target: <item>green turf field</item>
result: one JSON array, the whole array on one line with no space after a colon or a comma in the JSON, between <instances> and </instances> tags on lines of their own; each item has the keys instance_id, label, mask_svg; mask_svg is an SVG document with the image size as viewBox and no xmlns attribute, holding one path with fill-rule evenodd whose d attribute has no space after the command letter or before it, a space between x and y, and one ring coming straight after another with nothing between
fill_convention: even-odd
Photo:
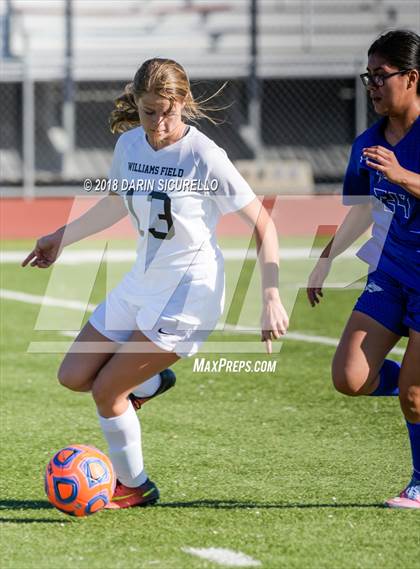
<instances>
[{"instance_id":1,"label":"green turf field","mask_svg":"<svg viewBox=\"0 0 420 569\"><path fill-rule=\"evenodd\" d=\"M335 347L288 339L273 357L277 362L277 373L193 373L193 359L183 360L174 366L178 376L177 388L145 406L141 413L146 468L161 490L161 504L152 508L102 512L85 519L70 518L50 506L43 492L43 471L48 460L57 449L74 442L93 444L106 451L106 445L99 430L94 405L89 395L73 393L57 385L56 371L63 355L56 353L27 353L28 346L41 342L70 341L57 331L34 330L40 306L14 300L2 300L1 437L1 568L125 568L194 569L220 566L183 552L183 548L225 548L241 552L260 562L263 569L412 569L420 567L419 513L386 510L381 503L401 490L410 475L410 459L404 423L396 399L350 399L333 392L328 371ZM291 315L290 332L338 338L359 290L327 290L324 304L311 310L302 291ZM243 276L231 308L232 293L242 266L238 261L226 261L230 321L252 326L259 314L258 278L245 291L247 279ZM21 269L15 264L2 264L0 288L42 296L47 290L52 270ZM308 268L304 261L283 261L281 278L287 303L293 296L293 282L303 282ZM215 332L210 339L224 348L223 358L263 360L265 355L227 353L232 342L256 342L258 337ZM62 288L54 297L70 295L86 277L89 266L62 267ZM105 288L105 271L101 268L89 302L100 302ZM332 280L344 281L355 272L343 260ZM32 242L5 242L4 249L27 251ZM225 240L225 247L243 247L243 241ZM203 354L210 360L219 359L220 352ZM64 314L66 309L54 308L55 313Z\"/></svg>"}]
</instances>

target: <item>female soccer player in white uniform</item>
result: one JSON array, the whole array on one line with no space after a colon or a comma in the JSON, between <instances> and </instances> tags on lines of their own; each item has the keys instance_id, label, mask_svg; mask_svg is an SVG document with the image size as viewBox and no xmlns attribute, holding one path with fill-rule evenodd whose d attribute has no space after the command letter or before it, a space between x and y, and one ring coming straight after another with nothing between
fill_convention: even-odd
<instances>
[{"instance_id":1,"label":"female soccer player in white uniform","mask_svg":"<svg viewBox=\"0 0 420 569\"><path fill-rule=\"evenodd\" d=\"M401 407L406 420L412 451L413 469L411 480L400 495L387 501L388 507L420 509L420 116L420 37L413 31L393 30L378 38L369 49L367 73L360 76L367 88L375 110L382 118L355 140L344 183L344 202L353 207L332 241L324 251L309 280L307 294L313 307L319 302L323 283L328 273L331 260L343 251L373 223L372 238L359 252L358 256L371 265L367 284L352 313L342 336L332 364L333 381L337 390L347 395L399 396ZM389 352L402 336L408 336L408 343L402 364L387 358Z\"/></svg>"},{"instance_id":2,"label":"female soccer player in white uniform","mask_svg":"<svg viewBox=\"0 0 420 569\"><path fill-rule=\"evenodd\" d=\"M45 268L55 261L63 247L109 227L129 213L139 234L136 261L132 269L94 312L62 362L58 374L60 382L68 388L77 391L91 391L97 407L101 427L109 446L109 453L119 481L110 507L116 509L153 503L160 497L156 485L149 480L143 465L140 425L134 408L172 385L175 377L168 368L180 358L193 355L215 326L223 310L224 294L224 276L223 259L215 238L216 225L221 215L236 211L255 227L262 277L262 338L271 354L271 341L285 333L288 326L288 318L278 293L278 242L274 224L249 186L228 159L225 152L196 128L184 122L207 116L205 108L194 100L187 75L182 67L172 60L152 59L143 64L116 104L110 120L112 132L123 132L116 144L110 175L111 192L84 215L53 233L39 239L23 264ZM93 342L93 349L81 352L80 346Z\"/></svg>"}]
</instances>

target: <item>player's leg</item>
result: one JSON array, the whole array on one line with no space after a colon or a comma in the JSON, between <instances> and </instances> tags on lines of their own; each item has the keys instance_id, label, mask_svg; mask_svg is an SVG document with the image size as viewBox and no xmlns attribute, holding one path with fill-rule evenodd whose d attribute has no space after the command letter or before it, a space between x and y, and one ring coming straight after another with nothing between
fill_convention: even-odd
<instances>
[{"instance_id":1,"label":"player's leg","mask_svg":"<svg viewBox=\"0 0 420 569\"><path fill-rule=\"evenodd\" d=\"M407 421L414 424L420 424L420 332L410 330L407 347L402 364L400 379L400 401L402 410ZM420 466L418 473L420 477Z\"/></svg>"},{"instance_id":2,"label":"player's leg","mask_svg":"<svg viewBox=\"0 0 420 569\"><path fill-rule=\"evenodd\" d=\"M407 423L413 462L413 473L411 481L399 497L392 499L387 502L388 506L396 508L416 508L420 509L420 370L420 332L410 329L408 343L402 365L400 377L400 393L399 395L401 407Z\"/></svg>"},{"instance_id":3,"label":"player's leg","mask_svg":"<svg viewBox=\"0 0 420 569\"><path fill-rule=\"evenodd\" d=\"M332 375L334 386L339 392L351 396L378 394L379 389L388 392L385 394L393 394L398 384L398 377L400 368L398 363L391 360L385 360L386 356L401 337L384 326L367 314L354 310L351 315L342 335L332 363Z\"/></svg>"},{"instance_id":4,"label":"player's leg","mask_svg":"<svg viewBox=\"0 0 420 569\"><path fill-rule=\"evenodd\" d=\"M132 332L127 342L121 345L99 372L94 382L92 393L100 414L104 417L115 417L124 412L128 405L128 396L133 390L151 377L172 365L181 358L175 353L161 349L152 342L141 332L137 330Z\"/></svg>"},{"instance_id":5,"label":"player's leg","mask_svg":"<svg viewBox=\"0 0 420 569\"><path fill-rule=\"evenodd\" d=\"M94 379L101 368L118 349L121 344L127 340L132 330L137 328L136 323L136 311L119 294L117 288L112 290L105 301L98 305L88 322L79 334L59 368L58 375L60 383L71 390L86 392L91 390ZM133 404L137 409L146 401L157 394L162 393L173 386L175 382L175 375L169 369L162 379L160 373L152 376L136 389Z\"/></svg>"},{"instance_id":6,"label":"player's leg","mask_svg":"<svg viewBox=\"0 0 420 569\"><path fill-rule=\"evenodd\" d=\"M121 344L111 340L102 334L87 322L75 340L60 366L57 375L60 382L63 386L74 391L85 392L91 391L93 382L98 372ZM168 369L151 377L135 388L130 398L134 407L137 411L145 402L173 387L176 381L176 376L172 370ZM95 343L104 342L103 352L99 353L90 351L95 349ZM82 342L87 346L85 350L81 346Z\"/></svg>"},{"instance_id":7,"label":"player's leg","mask_svg":"<svg viewBox=\"0 0 420 569\"><path fill-rule=\"evenodd\" d=\"M109 445L111 457L118 477L123 484L118 487L113 502L114 507L126 507L143 504L157 499L158 494L157 489L147 478L144 469L141 447L141 434L139 422L127 399L137 384L143 387L145 379L171 366L181 357L186 357L194 354L216 324L215 320L223 309L224 279L220 279L219 286L211 288L219 293L211 305L207 297L203 301L203 311L197 298L203 297L202 282L194 289L190 282L178 287L167 306L151 329L148 327L155 310L150 314L144 309L135 314L137 328L101 370L93 385L92 394L97 404L100 424ZM179 306L194 306L194 314L202 314L203 321L194 324L179 317ZM197 293L193 299L187 294L191 291ZM211 317L204 319L202 312L205 317L210 310ZM143 349L134 350L136 345ZM140 331L147 330L147 336Z\"/></svg>"},{"instance_id":8,"label":"player's leg","mask_svg":"<svg viewBox=\"0 0 420 569\"><path fill-rule=\"evenodd\" d=\"M116 508L147 504L157 500L158 494L156 486L149 480L144 468L141 441L141 430L138 418L128 398L133 389L153 375L157 374L177 361L179 357L176 353L163 350L155 345L139 331L135 331L102 368L95 379L92 389L92 394L98 409L99 421L109 447L109 454L114 466L120 484L117 489L112 507ZM135 352L136 347L141 348Z\"/></svg>"},{"instance_id":9,"label":"player's leg","mask_svg":"<svg viewBox=\"0 0 420 569\"><path fill-rule=\"evenodd\" d=\"M103 366L112 356L119 346L118 342L114 342L101 333L88 322L87 322L73 343L63 360L59 368L57 375L61 384L71 390L76 391L86 392L91 390L93 382L99 371ZM95 345L103 346L103 350L95 352Z\"/></svg>"},{"instance_id":10,"label":"player's leg","mask_svg":"<svg viewBox=\"0 0 420 569\"><path fill-rule=\"evenodd\" d=\"M400 371L400 364L392 359L384 359L388 353L402 335L407 335L408 328L404 320L406 308L406 298L400 283L387 273L377 270L370 274L364 290L359 298L341 339L333 364L333 381L338 391L348 395L398 396L398 379Z\"/></svg>"}]
</instances>

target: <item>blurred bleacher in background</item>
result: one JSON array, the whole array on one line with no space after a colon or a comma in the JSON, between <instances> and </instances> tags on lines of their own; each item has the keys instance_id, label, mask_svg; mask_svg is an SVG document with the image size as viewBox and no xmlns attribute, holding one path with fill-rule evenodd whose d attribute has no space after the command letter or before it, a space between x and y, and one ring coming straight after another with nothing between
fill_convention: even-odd
<instances>
[{"instance_id":1,"label":"blurred bleacher in background","mask_svg":"<svg viewBox=\"0 0 420 569\"><path fill-rule=\"evenodd\" d=\"M234 102L224 113L225 123L216 127L202 122L201 128L228 152L232 159L249 167L250 161L274 164L280 160L302 160L309 164L317 184L337 183L343 175L351 142L373 119L358 74L365 69L367 48L382 31L394 28L408 28L418 31L420 27L420 1L413 0L255 0L256 18L255 45L252 34L252 0L34 0L0 0L0 19L1 29L0 182L1 186L24 185L30 194L34 186L78 184L85 177L106 177L116 137L108 131L107 120L113 101L145 59L156 56L177 59L188 71L196 94L212 93L226 80L230 81L218 101L221 106ZM72 28L73 48L71 58L66 57L69 24ZM71 22L66 16L71 9Z\"/></svg>"}]
</instances>

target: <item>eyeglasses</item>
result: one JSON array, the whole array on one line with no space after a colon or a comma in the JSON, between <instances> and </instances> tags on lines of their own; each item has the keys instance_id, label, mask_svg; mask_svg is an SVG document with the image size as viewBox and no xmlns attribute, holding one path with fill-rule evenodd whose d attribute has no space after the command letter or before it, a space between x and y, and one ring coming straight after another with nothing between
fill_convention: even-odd
<instances>
[{"instance_id":1,"label":"eyeglasses","mask_svg":"<svg viewBox=\"0 0 420 569\"><path fill-rule=\"evenodd\" d=\"M400 71L394 72L386 74L376 74L371 75L370 73L365 73L360 75L363 85L366 87L372 86L377 87L382 87L387 79L396 75L407 73L410 70L402 70Z\"/></svg>"}]
</instances>

